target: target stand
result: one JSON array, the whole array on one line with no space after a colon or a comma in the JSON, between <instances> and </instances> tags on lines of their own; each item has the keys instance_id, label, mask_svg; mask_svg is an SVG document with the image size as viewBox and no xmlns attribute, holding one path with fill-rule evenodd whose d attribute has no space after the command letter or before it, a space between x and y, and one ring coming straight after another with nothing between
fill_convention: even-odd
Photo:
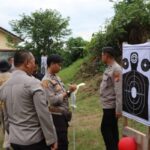
<instances>
[{"instance_id":1,"label":"target stand","mask_svg":"<svg viewBox=\"0 0 150 150\"><path fill-rule=\"evenodd\" d=\"M136 141L138 146L138 150L150 150L150 42L146 42L148 43L134 45L124 44L123 45L123 111L124 121L123 136L129 136L134 137ZM148 130L146 134L140 132L128 126L128 118L132 119L147 126Z\"/></svg>"},{"instance_id":2,"label":"target stand","mask_svg":"<svg viewBox=\"0 0 150 150\"><path fill-rule=\"evenodd\" d=\"M147 128L147 132L146 134L132 128L128 126L128 118L124 117L123 116L124 121L123 119L124 123L123 128L123 137L133 137L135 140L137 144L137 150L150 150L150 127Z\"/></svg>"}]
</instances>

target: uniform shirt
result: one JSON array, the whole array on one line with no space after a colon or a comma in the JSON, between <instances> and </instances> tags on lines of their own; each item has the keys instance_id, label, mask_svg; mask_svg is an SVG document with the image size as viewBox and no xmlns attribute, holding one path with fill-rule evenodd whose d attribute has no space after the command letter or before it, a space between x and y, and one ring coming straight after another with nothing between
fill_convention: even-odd
<instances>
[{"instance_id":1,"label":"uniform shirt","mask_svg":"<svg viewBox=\"0 0 150 150\"><path fill-rule=\"evenodd\" d=\"M9 132L10 139L10 143L12 143L22 145L30 145L39 142L45 138L47 145L51 145L52 143L56 142L56 132L53 123L52 118L47 106L46 95L40 84L40 81L28 75L23 71L19 70L17 70L12 73L12 77L1 87L0 92L0 99L5 101L6 106L5 109L5 124L6 128Z\"/></svg>"},{"instance_id":2,"label":"uniform shirt","mask_svg":"<svg viewBox=\"0 0 150 150\"><path fill-rule=\"evenodd\" d=\"M121 113L122 109L122 70L120 65L115 62L113 64L107 67L103 75L103 78L100 87L100 98L102 105L103 109L110 109L114 108L116 109L116 113Z\"/></svg>"},{"instance_id":3,"label":"uniform shirt","mask_svg":"<svg viewBox=\"0 0 150 150\"><path fill-rule=\"evenodd\" d=\"M11 77L11 73L9 72L0 72L0 86L5 82Z\"/></svg>"},{"instance_id":4,"label":"uniform shirt","mask_svg":"<svg viewBox=\"0 0 150 150\"><path fill-rule=\"evenodd\" d=\"M54 75L51 74L47 72L44 77L43 80L48 80L49 82L49 86L46 90L48 96L46 97L48 97L49 107L59 108L58 109L63 111L61 112L65 112L64 113L68 111L69 107L68 98L65 98L64 100L63 93L67 91L66 90L64 84L58 76Z\"/></svg>"},{"instance_id":5,"label":"uniform shirt","mask_svg":"<svg viewBox=\"0 0 150 150\"><path fill-rule=\"evenodd\" d=\"M0 85L1 87L3 83L4 85L4 81L5 82L11 77L11 73L9 72L0 72ZM4 118L3 113L3 108L4 104L3 101L0 101L0 123L2 123L3 130L4 132L4 119L3 116Z\"/></svg>"}]
</instances>

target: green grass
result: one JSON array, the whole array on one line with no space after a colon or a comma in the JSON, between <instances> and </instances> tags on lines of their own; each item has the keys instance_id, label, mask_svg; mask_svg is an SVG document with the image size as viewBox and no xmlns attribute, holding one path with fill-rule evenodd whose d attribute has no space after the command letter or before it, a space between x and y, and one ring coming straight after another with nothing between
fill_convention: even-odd
<instances>
[{"instance_id":1,"label":"green grass","mask_svg":"<svg viewBox=\"0 0 150 150\"><path fill-rule=\"evenodd\" d=\"M104 144L99 130L101 118L101 110L99 104L99 99L96 93L95 92L95 96L90 95L86 96L84 88L83 88L80 93L77 97L77 108L73 114L73 118L71 124L71 126L69 130L69 142L70 140L69 150L73 150L73 128L75 128L76 134L76 149L79 150L103 150L104 148Z\"/></svg>"},{"instance_id":2,"label":"green grass","mask_svg":"<svg viewBox=\"0 0 150 150\"><path fill-rule=\"evenodd\" d=\"M62 70L59 74L59 75L64 83L70 83L74 81L74 78L78 71L79 71L80 67L82 64L84 60L85 59L80 59L78 60L74 63L68 67Z\"/></svg>"}]
</instances>

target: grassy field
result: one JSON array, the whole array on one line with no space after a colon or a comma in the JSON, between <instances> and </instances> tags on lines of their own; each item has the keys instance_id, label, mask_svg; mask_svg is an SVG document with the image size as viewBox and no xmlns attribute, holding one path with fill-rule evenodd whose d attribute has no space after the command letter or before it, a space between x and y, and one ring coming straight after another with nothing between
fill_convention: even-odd
<instances>
[{"instance_id":1,"label":"grassy field","mask_svg":"<svg viewBox=\"0 0 150 150\"><path fill-rule=\"evenodd\" d=\"M104 144L101 133L100 132L100 126L102 115L102 111L99 100L99 86L101 78L101 75L99 74L90 78L84 78L80 77L76 78L76 74L78 74L78 72L84 60L80 59L75 63L60 72L59 75L65 83L66 85L69 83L76 83L85 82L86 86L82 87L79 91L77 95L77 107L73 115L72 121L70 122L69 133L69 150L74 150L73 147L74 146L73 131L75 131L76 137L76 150L105 150ZM135 128L141 131L146 131L143 125L137 123L133 121L130 121L130 126ZM122 118L119 122L120 134L121 136L122 126ZM0 150L2 150L1 146L3 138L4 137L0 136ZM2 135L1 133L0 131L0 135Z\"/></svg>"}]
</instances>

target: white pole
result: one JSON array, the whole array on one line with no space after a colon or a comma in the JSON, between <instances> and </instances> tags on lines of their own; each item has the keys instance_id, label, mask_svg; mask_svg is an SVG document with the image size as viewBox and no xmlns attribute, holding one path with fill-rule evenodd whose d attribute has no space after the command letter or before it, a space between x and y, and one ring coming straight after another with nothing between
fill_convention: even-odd
<instances>
[{"instance_id":1,"label":"white pole","mask_svg":"<svg viewBox=\"0 0 150 150\"><path fill-rule=\"evenodd\" d=\"M73 122L74 120L73 129L73 150L76 150L76 136L75 123L75 108L72 108L73 112Z\"/></svg>"},{"instance_id":2,"label":"white pole","mask_svg":"<svg viewBox=\"0 0 150 150\"><path fill-rule=\"evenodd\" d=\"M77 87L76 91L71 94L71 100L72 104L71 105L72 109L73 119L72 119L74 124L73 125L73 150L76 150L76 136L75 123L75 116L76 102L76 94L79 88L80 87L85 85L85 83L81 83L77 85Z\"/></svg>"}]
</instances>

